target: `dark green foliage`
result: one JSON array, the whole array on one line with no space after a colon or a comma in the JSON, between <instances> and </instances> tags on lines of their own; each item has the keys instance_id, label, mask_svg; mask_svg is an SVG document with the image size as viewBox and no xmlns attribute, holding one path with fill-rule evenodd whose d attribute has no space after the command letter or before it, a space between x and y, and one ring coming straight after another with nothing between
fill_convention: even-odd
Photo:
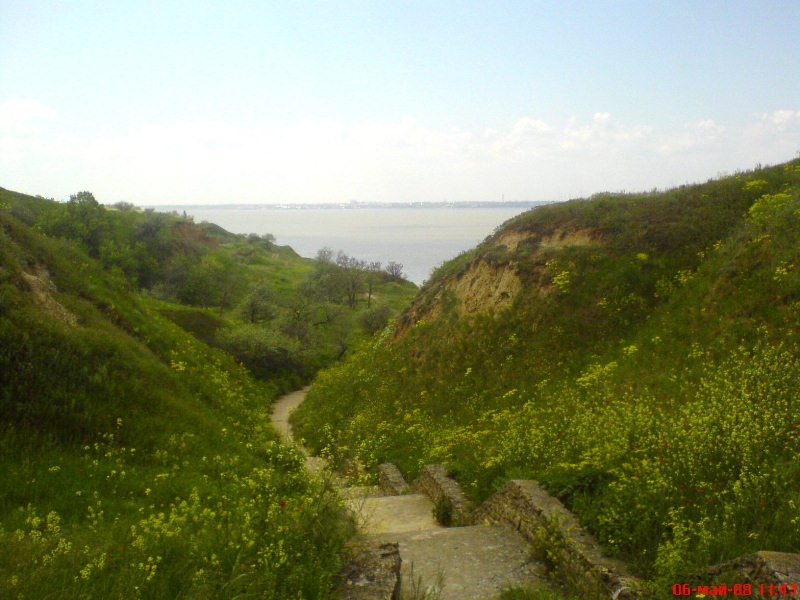
<instances>
[{"instance_id":1,"label":"dark green foliage","mask_svg":"<svg viewBox=\"0 0 800 600\"><path fill-rule=\"evenodd\" d=\"M268 321L276 316L275 304L277 299L266 284L257 284L250 292L241 307L241 311L243 319L253 324L264 321Z\"/></svg>"},{"instance_id":2,"label":"dark green foliage","mask_svg":"<svg viewBox=\"0 0 800 600\"><path fill-rule=\"evenodd\" d=\"M296 363L299 359L299 342L274 330L250 324L217 331L216 344L231 354L257 377L276 379L289 378L290 382L286 387L286 391L298 387L302 380L298 375L303 373L303 365ZM297 377L291 377L293 373Z\"/></svg>"},{"instance_id":3,"label":"dark green foliage","mask_svg":"<svg viewBox=\"0 0 800 600\"><path fill-rule=\"evenodd\" d=\"M230 254L223 251L206 252L199 260L192 260L185 257L173 262L167 279L175 287L177 300L185 304L202 306L203 308L218 307L220 314L234 305L243 295L246 289L246 281L243 269Z\"/></svg>"},{"instance_id":4,"label":"dark green foliage","mask_svg":"<svg viewBox=\"0 0 800 600\"><path fill-rule=\"evenodd\" d=\"M391 308L385 305L381 305L363 312L361 316L361 323L365 331L370 335L372 335L385 328L388 324L391 313Z\"/></svg>"},{"instance_id":5,"label":"dark green foliage","mask_svg":"<svg viewBox=\"0 0 800 600\"><path fill-rule=\"evenodd\" d=\"M169 303L161 306L161 312L206 343L226 349L261 378L279 379L287 383L307 380L321 367L329 364L374 331L387 311L383 307L362 318L360 313L371 310L373 295L378 293L392 314L408 301L416 288L408 282L395 282L376 265L370 265L341 253L335 259L317 262L299 257L291 248L277 246L272 235L235 235L211 223L196 224L184 214L142 211L126 202L105 208L88 191L75 194L64 204L0 190L0 202L7 204L11 214L17 214L49 236L74 242L95 258L119 283ZM348 306L353 314L335 308L340 304ZM260 350L269 350L264 356L256 355ZM224 325L225 335L217 332Z\"/></svg>"},{"instance_id":6,"label":"dark green foliage","mask_svg":"<svg viewBox=\"0 0 800 600\"><path fill-rule=\"evenodd\" d=\"M159 313L201 341L210 346L217 345L217 332L228 325L228 322L210 311L198 308L165 303L157 308Z\"/></svg>"},{"instance_id":7,"label":"dark green foliage","mask_svg":"<svg viewBox=\"0 0 800 600\"><path fill-rule=\"evenodd\" d=\"M47 235L77 242L94 258L98 258L107 269L120 269L134 286L150 289L159 284L163 285L169 273L179 266L186 268L194 265L203 253L215 246L217 242L207 236L203 230L193 225L190 220L170 214L134 210L130 205L111 209L101 206L90 192L81 192L72 196L68 202L61 204L53 202L37 205L35 225ZM28 208L31 204L27 197L4 192L6 198L14 198L14 207ZM176 281L176 287L168 290L173 296L186 292L180 286L181 281Z\"/></svg>"},{"instance_id":8,"label":"dark green foliage","mask_svg":"<svg viewBox=\"0 0 800 600\"><path fill-rule=\"evenodd\" d=\"M443 526L448 527L452 524L453 516L453 508L452 503L448 497L441 493L434 504L433 511L434 518Z\"/></svg>"}]
</instances>

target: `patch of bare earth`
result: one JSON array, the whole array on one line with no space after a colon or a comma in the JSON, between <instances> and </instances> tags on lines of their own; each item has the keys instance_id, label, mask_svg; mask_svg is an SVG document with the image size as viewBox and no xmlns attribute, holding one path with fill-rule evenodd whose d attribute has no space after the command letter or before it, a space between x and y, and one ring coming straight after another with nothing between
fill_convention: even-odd
<instances>
[{"instance_id":1,"label":"patch of bare earth","mask_svg":"<svg viewBox=\"0 0 800 600\"><path fill-rule=\"evenodd\" d=\"M459 301L458 307L460 315L473 315L494 310L501 310L511 305L514 299L521 290L522 286L514 264L510 264L500 267L493 266L481 259L477 264L472 264L465 275L456 281L452 288Z\"/></svg>"},{"instance_id":2,"label":"patch of bare earth","mask_svg":"<svg viewBox=\"0 0 800 600\"><path fill-rule=\"evenodd\" d=\"M495 237L491 245L484 253L503 246L511 257L503 264L497 265L488 261L482 256L477 257L461 272L448 277L438 283L438 289L425 297L419 297L414 301L401 321L398 331L398 336L408 327L421 320L434 321L441 316L447 297L455 298L458 316L472 316L505 309L511 306L518 295L523 292L523 285L518 272L518 263L513 257L520 246L529 244L536 250L521 261L535 261L545 253L570 247L596 245L600 243L595 231L585 228L573 230L558 230L546 236L536 232L512 230L503 231ZM540 290L545 296L548 290Z\"/></svg>"},{"instance_id":3,"label":"patch of bare earth","mask_svg":"<svg viewBox=\"0 0 800 600\"><path fill-rule=\"evenodd\" d=\"M513 230L507 230L499 234L494 241L496 246L504 245L511 251L515 251L520 244L530 242L536 246L539 252L547 250L555 250L575 246L598 245L597 234L593 229L584 228L571 230L558 230L548 235L542 235L537 232Z\"/></svg>"},{"instance_id":4,"label":"patch of bare earth","mask_svg":"<svg viewBox=\"0 0 800 600\"><path fill-rule=\"evenodd\" d=\"M32 292L37 303L46 313L64 323L73 327L77 326L77 317L62 305L55 297L58 290L52 281L47 270L42 267L38 267L34 273L30 273L23 271L22 275Z\"/></svg>"}]
</instances>

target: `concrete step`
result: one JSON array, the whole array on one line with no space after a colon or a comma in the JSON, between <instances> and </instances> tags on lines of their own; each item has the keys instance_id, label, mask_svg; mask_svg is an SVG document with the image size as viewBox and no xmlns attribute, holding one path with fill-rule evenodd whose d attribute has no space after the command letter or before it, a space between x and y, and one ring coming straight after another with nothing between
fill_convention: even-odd
<instances>
[{"instance_id":1,"label":"concrete step","mask_svg":"<svg viewBox=\"0 0 800 600\"><path fill-rule=\"evenodd\" d=\"M432 502L424 494L406 494L408 495L371 497L357 496L347 498L348 504L356 516L361 531L371 534L388 534L423 531L433 529L443 529L439 523L434 519L432 514L433 506Z\"/></svg>"},{"instance_id":2,"label":"concrete step","mask_svg":"<svg viewBox=\"0 0 800 600\"><path fill-rule=\"evenodd\" d=\"M360 486L349 486L340 488L341 495L349 500L353 500L361 498L376 497L382 497L384 496L380 489L377 485L364 485Z\"/></svg>"},{"instance_id":3,"label":"concrete step","mask_svg":"<svg viewBox=\"0 0 800 600\"><path fill-rule=\"evenodd\" d=\"M441 600L493 600L509 586L524 586L535 589L549 587L545 579L546 569L544 564L531 558L528 545L518 532L509 525L484 525L444 528L433 518L433 502L424 494L407 494L396 496L376 496L375 487L345 487L345 482L326 468L325 460L305 454L307 470L320 477L331 478L334 485L341 488L346 501L353 511L366 538L377 543L377 547L390 548L381 544L397 543L402 564L401 593L406 597L424 597L426 590L435 590ZM285 442L295 443L288 421L291 412L304 400L306 389L283 396L273 407L272 422ZM396 571L390 573L391 589L396 585ZM353 592L362 583L360 579L353 583Z\"/></svg>"},{"instance_id":4,"label":"concrete step","mask_svg":"<svg viewBox=\"0 0 800 600\"><path fill-rule=\"evenodd\" d=\"M526 586L532 589L547 588L546 567L541 561L534 560L524 539L512 527L505 525L477 525L467 527L433 528L416 531L385 533L369 536L378 540L388 542L398 542L402 561L402 576L401 589L404 594L419 596L427 590L436 590L442 600L490 600L498 597L502 591L510 586Z\"/></svg>"}]
</instances>

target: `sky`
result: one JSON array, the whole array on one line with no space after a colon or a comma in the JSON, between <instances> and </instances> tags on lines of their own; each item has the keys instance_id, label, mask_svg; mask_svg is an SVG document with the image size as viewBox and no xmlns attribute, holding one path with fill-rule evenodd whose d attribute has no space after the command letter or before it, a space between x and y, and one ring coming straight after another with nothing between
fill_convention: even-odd
<instances>
[{"instance_id":1,"label":"sky","mask_svg":"<svg viewBox=\"0 0 800 600\"><path fill-rule=\"evenodd\" d=\"M379 1L366 2L158 1L0 0L0 187L63 200L79 190L90 190L102 202L126 201L141 205L178 204L559 200L606 191L639 191L678 185L796 157L800 147L800 3L794 0L521 2Z\"/></svg>"}]
</instances>

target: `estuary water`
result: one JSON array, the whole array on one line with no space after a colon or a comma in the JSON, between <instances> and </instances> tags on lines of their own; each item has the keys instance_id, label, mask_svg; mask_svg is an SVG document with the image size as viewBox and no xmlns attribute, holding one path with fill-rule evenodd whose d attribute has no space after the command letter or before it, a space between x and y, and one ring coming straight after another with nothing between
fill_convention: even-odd
<instances>
[{"instance_id":1,"label":"estuary water","mask_svg":"<svg viewBox=\"0 0 800 600\"><path fill-rule=\"evenodd\" d=\"M170 207L194 216L195 222L209 221L235 233L273 233L278 244L291 246L301 256L313 258L320 248L328 247L366 261L379 261L385 266L390 260L403 264L406 277L419 285L428 278L432 270L443 262L478 244L506 220L526 210L518 207L478 208L469 207L347 208L314 208L234 207L228 208Z\"/></svg>"}]
</instances>

